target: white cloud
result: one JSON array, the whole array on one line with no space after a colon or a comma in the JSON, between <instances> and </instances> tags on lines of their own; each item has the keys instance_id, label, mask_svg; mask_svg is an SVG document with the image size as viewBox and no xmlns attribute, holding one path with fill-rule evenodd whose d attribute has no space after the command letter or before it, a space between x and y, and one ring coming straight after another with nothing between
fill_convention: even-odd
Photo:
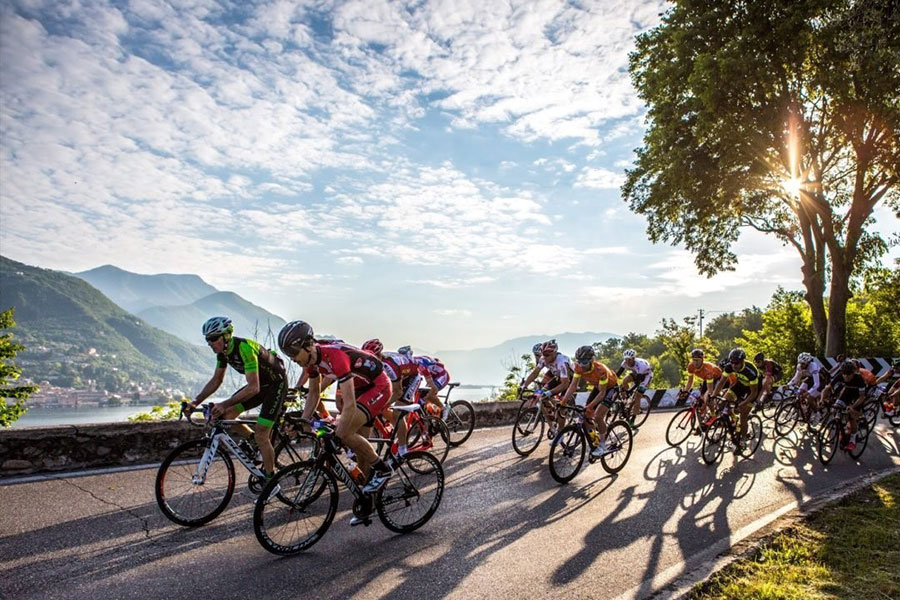
<instances>
[{"instance_id":1,"label":"white cloud","mask_svg":"<svg viewBox=\"0 0 900 600\"><path fill-rule=\"evenodd\" d=\"M469 317L472 315L472 311L461 309L436 309L431 312L440 316L461 317Z\"/></svg>"},{"instance_id":2,"label":"white cloud","mask_svg":"<svg viewBox=\"0 0 900 600\"><path fill-rule=\"evenodd\" d=\"M623 174L615 172L602 168L585 167L581 172L574 183L574 187L579 188L604 189L619 189L626 179Z\"/></svg>"}]
</instances>

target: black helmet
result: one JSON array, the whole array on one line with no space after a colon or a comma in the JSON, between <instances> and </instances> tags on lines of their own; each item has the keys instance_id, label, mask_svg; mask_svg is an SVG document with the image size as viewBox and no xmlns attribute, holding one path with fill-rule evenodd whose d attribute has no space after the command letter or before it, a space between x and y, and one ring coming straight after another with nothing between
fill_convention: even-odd
<instances>
[{"instance_id":1,"label":"black helmet","mask_svg":"<svg viewBox=\"0 0 900 600\"><path fill-rule=\"evenodd\" d=\"M765 354L762 352L758 352L754 357L754 362L759 362L765 360Z\"/></svg>"},{"instance_id":2,"label":"black helmet","mask_svg":"<svg viewBox=\"0 0 900 600\"><path fill-rule=\"evenodd\" d=\"M544 344L539 342L535 344L532 348L532 353L536 356L540 356L541 354L541 350L543 345Z\"/></svg>"},{"instance_id":3,"label":"black helmet","mask_svg":"<svg viewBox=\"0 0 900 600\"><path fill-rule=\"evenodd\" d=\"M279 347L284 354L290 357L294 357L302 346L307 342L314 338L314 332L310 325L301 320L296 320L286 324L281 330L278 337L278 343Z\"/></svg>"},{"instance_id":4,"label":"black helmet","mask_svg":"<svg viewBox=\"0 0 900 600\"><path fill-rule=\"evenodd\" d=\"M742 348L738 347L731 350L728 356L729 362L733 364L743 362L746 358L746 353Z\"/></svg>"},{"instance_id":5,"label":"black helmet","mask_svg":"<svg viewBox=\"0 0 900 600\"><path fill-rule=\"evenodd\" d=\"M703 350L699 348L695 348L691 353L691 358L699 358L703 359L705 356L705 354Z\"/></svg>"},{"instance_id":6,"label":"black helmet","mask_svg":"<svg viewBox=\"0 0 900 600\"><path fill-rule=\"evenodd\" d=\"M840 370L841 374L848 375L855 374L858 368L855 362L851 360L844 360L840 365Z\"/></svg>"},{"instance_id":7,"label":"black helmet","mask_svg":"<svg viewBox=\"0 0 900 600\"><path fill-rule=\"evenodd\" d=\"M575 353L575 357L576 361L582 362L586 362L594 359L595 353L591 345L583 345L577 349Z\"/></svg>"}]
</instances>

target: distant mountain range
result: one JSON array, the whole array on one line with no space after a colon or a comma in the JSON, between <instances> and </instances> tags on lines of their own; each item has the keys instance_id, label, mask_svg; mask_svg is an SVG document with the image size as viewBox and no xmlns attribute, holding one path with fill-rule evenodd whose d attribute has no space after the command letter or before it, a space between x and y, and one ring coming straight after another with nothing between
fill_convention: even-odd
<instances>
[{"instance_id":1,"label":"distant mountain range","mask_svg":"<svg viewBox=\"0 0 900 600\"><path fill-rule=\"evenodd\" d=\"M32 267L0 256L0 311L15 306L14 320L18 323L12 330L15 340L27 347L16 359L25 376L37 381L46 380L67 387L78 387L92 380L111 391L118 391L129 382L155 382L176 386L192 386L209 377L213 363L209 349L186 343L170 334L160 330L124 310L85 281L62 272Z\"/></svg>"},{"instance_id":2,"label":"distant mountain range","mask_svg":"<svg viewBox=\"0 0 900 600\"><path fill-rule=\"evenodd\" d=\"M233 320L237 334L266 342L270 346L286 320L244 299L236 293L218 290L196 275L186 274L167 274L145 275L128 272L110 264L90 270L73 274L90 283L121 307L132 312L148 323L193 344L203 344L201 328L204 321L213 315L227 315Z\"/></svg>"}]
</instances>

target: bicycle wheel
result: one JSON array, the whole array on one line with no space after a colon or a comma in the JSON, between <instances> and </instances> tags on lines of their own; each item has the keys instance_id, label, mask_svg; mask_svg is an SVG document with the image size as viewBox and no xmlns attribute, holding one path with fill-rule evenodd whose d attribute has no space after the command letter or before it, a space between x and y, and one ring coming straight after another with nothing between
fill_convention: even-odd
<instances>
[{"instance_id":1,"label":"bicycle wheel","mask_svg":"<svg viewBox=\"0 0 900 600\"><path fill-rule=\"evenodd\" d=\"M549 468L552 477L559 483L566 483L577 475L585 458L587 446L586 438L581 426L577 424L565 426L551 444L549 460Z\"/></svg>"},{"instance_id":2,"label":"bicycle wheel","mask_svg":"<svg viewBox=\"0 0 900 600\"><path fill-rule=\"evenodd\" d=\"M858 460L866 448L871 430L866 421L861 421L858 425L858 429L856 439L856 446L853 451L848 452L854 460Z\"/></svg>"},{"instance_id":3,"label":"bicycle wheel","mask_svg":"<svg viewBox=\"0 0 900 600\"><path fill-rule=\"evenodd\" d=\"M450 435L450 445L454 447L462 445L471 435L474 429L475 423L475 410L473 406L470 402L463 400L450 402L445 422Z\"/></svg>"},{"instance_id":4,"label":"bicycle wheel","mask_svg":"<svg viewBox=\"0 0 900 600\"><path fill-rule=\"evenodd\" d=\"M444 488L444 473L440 463L431 453L420 451L406 453L403 461L375 498L375 507L382 522L388 529L397 533L408 533L424 525L433 515L440 504Z\"/></svg>"},{"instance_id":5,"label":"bicycle wheel","mask_svg":"<svg viewBox=\"0 0 900 600\"><path fill-rule=\"evenodd\" d=\"M275 447L275 455L276 471L289 465L299 462L311 459L312 455L317 443L317 439L313 434L305 433L294 433L291 435L282 435L277 443Z\"/></svg>"},{"instance_id":6,"label":"bicycle wheel","mask_svg":"<svg viewBox=\"0 0 900 600\"><path fill-rule=\"evenodd\" d=\"M713 424L708 428L704 435L702 445L702 457L704 462L708 465L714 464L724 451L724 446L728 436L727 426L725 420L731 417L725 416L717 418Z\"/></svg>"},{"instance_id":7,"label":"bicycle wheel","mask_svg":"<svg viewBox=\"0 0 900 600\"><path fill-rule=\"evenodd\" d=\"M439 418L429 415L425 415L412 421L409 428L407 445L410 450L418 450L430 452L439 462L443 463L450 449L449 434L445 423Z\"/></svg>"},{"instance_id":8,"label":"bicycle wheel","mask_svg":"<svg viewBox=\"0 0 900 600\"><path fill-rule=\"evenodd\" d=\"M795 427L800 415L799 408L797 402L788 402L781 405L777 410L774 417L775 423L775 431L778 436L782 437L788 435Z\"/></svg>"},{"instance_id":9,"label":"bicycle wheel","mask_svg":"<svg viewBox=\"0 0 900 600\"><path fill-rule=\"evenodd\" d=\"M763 423L758 415L750 415L748 418L746 436L742 441L740 455L746 458L751 457L757 450L761 443L763 435Z\"/></svg>"},{"instance_id":10,"label":"bicycle wheel","mask_svg":"<svg viewBox=\"0 0 900 600\"><path fill-rule=\"evenodd\" d=\"M527 399L519 409L512 433L512 443L515 451L522 456L528 456L537 448L543 438L545 427L545 419L540 406L526 406Z\"/></svg>"},{"instance_id":11,"label":"bicycle wheel","mask_svg":"<svg viewBox=\"0 0 900 600\"><path fill-rule=\"evenodd\" d=\"M641 404L640 412L635 416L634 425L636 427L642 426L651 412L652 407L650 397L642 393L638 400Z\"/></svg>"},{"instance_id":12,"label":"bicycle wheel","mask_svg":"<svg viewBox=\"0 0 900 600\"><path fill-rule=\"evenodd\" d=\"M820 462L824 465L828 465L831 461L836 453L840 439L841 425L839 419L831 419L819 429L817 436L817 446Z\"/></svg>"},{"instance_id":13,"label":"bicycle wheel","mask_svg":"<svg viewBox=\"0 0 900 600\"><path fill-rule=\"evenodd\" d=\"M206 438L183 443L173 450L160 465L155 482L155 493L158 506L166 517L180 525L192 527L202 525L209 522L221 513L229 503L235 488L235 471L231 457L219 446L203 478L198 484L194 482L203 456L210 443Z\"/></svg>"},{"instance_id":14,"label":"bicycle wheel","mask_svg":"<svg viewBox=\"0 0 900 600\"><path fill-rule=\"evenodd\" d=\"M666 441L671 446L676 447L683 443L690 436L694 429L694 424L695 420L694 413L692 408L685 408L675 413L666 430Z\"/></svg>"},{"instance_id":15,"label":"bicycle wheel","mask_svg":"<svg viewBox=\"0 0 900 600\"><path fill-rule=\"evenodd\" d=\"M880 411L880 403L877 399L873 398L868 400L863 404L862 411L865 417L869 430L873 429L877 421Z\"/></svg>"},{"instance_id":16,"label":"bicycle wheel","mask_svg":"<svg viewBox=\"0 0 900 600\"><path fill-rule=\"evenodd\" d=\"M606 444L609 452L601 457L601 463L604 469L609 473L617 473L625 466L631 454L633 439L631 429L625 421L615 421L608 429Z\"/></svg>"},{"instance_id":17,"label":"bicycle wheel","mask_svg":"<svg viewBox=\"0 0 900 600\"><path fill-rule=\"evenodd\" d=\"M310 460L294 464L280 471L266 484L255 505L253 517L254 532L259 543L269 552L281 555L295 554L312 546L325 534L335 515L338 504L338 491L335 477L329 469L314 467L314 463Z\"/></svg>"},{"instance_id":18,"label":"bicycle wheel","mask_svg":"<svg viewBox=\"0 0 900 600\"><path fill-rule=\"evenodd\" d=\"M763 400L760 412L765 420L770 420L774 419L777 411L783 402L784 400L783 394L779 391L774 391L769 394L767 398Z\"/></svg>"}]
</instances>

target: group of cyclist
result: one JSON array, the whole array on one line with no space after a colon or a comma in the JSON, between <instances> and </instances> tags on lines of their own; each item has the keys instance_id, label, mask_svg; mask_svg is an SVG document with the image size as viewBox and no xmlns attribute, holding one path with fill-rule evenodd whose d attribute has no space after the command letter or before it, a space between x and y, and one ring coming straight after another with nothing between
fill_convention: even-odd
<instances>
[{"instance_id":1,"label":"group of cyclist","mask_svg":"<svg viewBox=\"0 0 900 600\"><path fill-rule=\"evenodd\" d=\"M392 474L392 466L378 456L367 438L375 418L381 414L397 426L397 461L407 453L405 423L389 408L395 403L410 404L423 379L430 390L423 402L432 402L441 407L437 394L451 379L440 360L425 356L414 356L410 346L401 347L397 352L386 352L378 339L369 339L358 348L342 341L316 339L312 326L298 319L286 324L278 334L278 346L283 354L303 369L295 387L308 386L302 418L310 422L318 412L318 417L331 418L322 401L322 392L333 382L337 382L336 401L339 415L335 422L336 434L346 448L353 452L366 481L363 492L373 493L382 487ZM281 414L288 389L287 372L280 356L255 341L235 336L233 323L228 317L216 316L203 323L202 331L207 343L216 356L216 368L212 377L185 410L189 413L219 389L229 365L246 378L246 384L229 398L212 406L213 418L235 419L242 412L259 407L259 416L252 432L247 427L236 432L247 438L252 435L261 454L266 479L275 475L275 459L270 434L272 427Z\"/></svg>"}]
</instances>

